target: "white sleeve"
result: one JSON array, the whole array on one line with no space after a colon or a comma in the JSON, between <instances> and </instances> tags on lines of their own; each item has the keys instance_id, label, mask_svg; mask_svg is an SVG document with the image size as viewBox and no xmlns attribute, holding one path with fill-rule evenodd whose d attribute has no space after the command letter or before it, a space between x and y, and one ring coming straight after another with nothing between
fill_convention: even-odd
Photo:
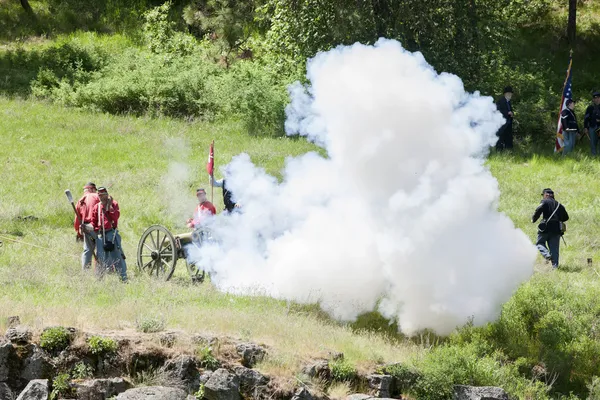
<instances>
[{"instance_id":1,"label":"white sleeve","mask_svg":"<svg viewBox=\"0 0 600 400\"><path fill-rule=\"evenodd\" d=\"M212 186L215 187L223 187L223 179L218 180L214 180L214 179L211 175L210 177L210 181Z\"/></svg>"}]
</instances>

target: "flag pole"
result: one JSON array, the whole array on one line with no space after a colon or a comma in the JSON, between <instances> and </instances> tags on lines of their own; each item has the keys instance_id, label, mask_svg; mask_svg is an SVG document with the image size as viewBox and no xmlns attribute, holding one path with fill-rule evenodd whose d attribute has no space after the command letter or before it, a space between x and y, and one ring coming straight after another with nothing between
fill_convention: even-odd
<instances>
[{"instance_id":1,"label":"flag pole","mask_svg":"<svg viewBox=\"0 0 600 400\"><path fill-rule=\"evenodd\" d=\"M214 140L213 138L211 145L213 153L213 175L209 178L210 182L209 183L211 190L211 203L215 204L214 203L213 197L214 191L214 187L213 183L214 177Z\"/></svg>"}]
</instances>

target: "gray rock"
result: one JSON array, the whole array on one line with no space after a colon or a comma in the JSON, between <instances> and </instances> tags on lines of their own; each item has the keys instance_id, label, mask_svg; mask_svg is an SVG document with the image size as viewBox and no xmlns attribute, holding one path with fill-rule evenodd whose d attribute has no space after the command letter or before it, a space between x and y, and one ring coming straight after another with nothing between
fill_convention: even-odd
<instances>
[{"instance_id":1,"label":"gray rock","mask_svg":"<svg viewBox=\"0 0 600 400\"><path fill-rule=\"evenodd\" d=\"M211 347L217 344L218 344L218 338L210 335L198 334L191 336L191 338L192 342L196 344L208 347Z\"/></svg>"},{"instance_id":2,"label":"gray rock","mask_svg":"<svg viewBox=\"0 0 600 400\"><path fill-rule=\"evenodd\" d=\"M352 394L348 396L347 395L346 400L364 400L373 398L372 396L365 394Z\"/></svg>"},{"instance_id":3,"label":"gray rock","mask_svg":"<svg viewBox=\"0 0 600 400\"><path fill-rule=\"evenodd\" d=\"M170 348L174 345L177 340L177 336L176 333L172 332L165 332L159 336L159 343L163 346Z\"/></svg>"},{"instance_id":4,"label":"gray rock","mask_svg":"<svg viewBox=\"0 0 600 400\"><path fill-rule=\"evenodd\" d=\"M20 325L20 317L18 316L9 316L7 319L8 327L11 328Z\"/></svg>"},{"instance_id":5,"label":"gray rock","mask_svg":"<svg viewBox=\"0 0 600 400\"><path fill-rule=\"evenodd\" d=\"M270 379L263 375L258 371L241 366L234 367L234 372L238 377L240 381L240 391L245 394L249 395L253 398L259 398L258 393L260 389L265 387Z\"/></svg>"},{"instance_id":6,"label":"gray rock","mask_svg":"<svg viewBox=\"0 0 600 400\"><path fill-rule=\"evenodd\" d=\"M33 344L31 354L24 360L23 367L21 374L21 378L27 381L38 379L49 379L54 375L55 367L49 357L37 346Z\"/></svg>"},{"instance_id":7,"label":"gray rock","mask_svg":"<svg viewBox=\"0 0 600 400\"><path fill-rule=\"evenodd\" d=\"M80 400L104 400L124 392L131 388L132 384L122 378L111 378L109 379L93 379L81 383L77 383L74 385L77 393L77 398Z\"/></svg>"},{"instance_id":8,"label":"gray rock","mask_svg":"<svg viewBox=\"0 0 600 400\"><path fill-rule=\"evenodd\" d=\"M187 400L187 394L183 389L158 386L152 386L148 387L142 387L130 389L117 395L116 399L119 400Z\"/></svg>"},{"instance_id":9,"label":"gray rock","mask_svg":"<svg viewBox=\"0 0 600 400\"><path fill-rule=\"evenodd\" d=\"M34 380L30 381L23 391L19 395L16 400L47 400L49 395L49 381L46 379L39 380Z\"/></svg>"},{"instance_id":10,"label":"gray rock","mask_svg":"<svg viewBox=\"0 0 600 400\"><path fill-rule=\"evenodd\" d=\"M295 392L295 393L291 400L314 400L314 396L311 394L309 390L304 387L303 387L299 389Z\"/></svg>"},{"instance_id":11,"label":"gray rock","mask_svg":"<svg viewBox=\"0 0 600 400\"><path fill-rule=\"evenodd\" d=\"M9 379L10 371L10 360L14 353L14 349L12 343L7 343L0 345L0 382L4 382Z\"/></svg>"},{"instance_id":12,"label":"gray rock","mask_svg":"<svg viewBox=\"0 0 600 400\"><path fill-rule=\"evenodd\" d=\"M241 362L243 366L250 368L254 367L257 363L261 362L266 354L266 350L265 348L254 343L241 343L236 346L236 351L242 358Z\"/></svg>"},{"instance_id":13,"label":"gray rock","mask_svg":"<svg viewBox=\"0 0 600 400\"><path fill-rule=\"evenodd\" d=\"M12 327L7 330L5 335L7 339L16 344L20 344L20 345L29 343L32 337L32 333L30 329L26 326L22 325L17 325L19 326Z\"/></svg>"},{"instance_id":14,"label":"gray rock","mask_svg":"<svg viewBox=\"0 0 600 400\"><path fill-rule=\"evenodd\" d=\"M239 391L239 378L225 369L221 368L214 372L204 386L205 393L204 397L209 400L242 400Z\"/></svg>"},{"instance_id":15,"label":"gray rock","mask_svg":"<svg viewBox=\"0 0 600 400\"><path fill-rule=\"evenodd\" d=\"M344 354L341 352L337 352L330 351L328 354L329 359L333 361L340 361L344 359Z\"/></svg>"},{"instance_id":16,"label":"gray rock","mask_svg":"<svg viewBox=\"0 0 600 400\"><path fill-rule=\"evenodd\" d=\"M15 398L13 393L9 387L5 382L0 382L0 399L5 400L14 400L14 398Z\"/></svg>"},{"instance_id":17,"label":"gray rock","mask_svg":"<svg viewBox=\"0 0 600 400\"><path fill-rule=\"evenodd\" d=\"M326 381L330 380L331 376L331 372L328 360L317 360L303 368L302 372L307 375L311 378L319 378Z\"/></svg>"},{"instance_id":18,"label":"gray rock","mask_svg":"<svg viewBox=\"0 0 600 400\"><path fill-rule=\"evenodd\" d=\"M194 357L187 355L182 355L176 358L168 360L164 366L164 370L172 376L190 391L197 391L200 384L200 376L197 367L196 361Z\"/></svg>"},{"instance_id":19,"label":"gray rock","mask_svg":"<svg viewBox=\"0 0 600 400\"><path fill-rule=\"evenodd\" d=\"M205 371L200 375L199 379L201 384L205 385L208 381L212 375L214 373L211 371Z\"/></svg>"},{"instance_id":20,"label":"gray rock","mask_svg":"<svg viewBox=\"0 0 600 400\"><path fill-rule=\"evenodd\" d=\"M390 398L392 389L393 377L389 375L382 375L375 374L367 376L368 386L375 391L375 396L379 398Z\"/></svg>"},{"instance_id":21,"label":"gray rock","mask_svg":"<svg viewBox=\"0 0 600 400\"><path fill-rule=\"evenodd\" d=\"M502 388L487 386L489 387L478 387L462 385L454 385L454 394L453 399L456 400L510 400L508 395Z\"/></svg>"}]
</instances>

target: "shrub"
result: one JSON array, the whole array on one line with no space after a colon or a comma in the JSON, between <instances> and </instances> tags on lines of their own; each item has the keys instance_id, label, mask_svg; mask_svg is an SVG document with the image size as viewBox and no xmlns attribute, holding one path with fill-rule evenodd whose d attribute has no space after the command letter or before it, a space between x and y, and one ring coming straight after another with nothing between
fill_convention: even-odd
<instances>
[{"instance_id":1,"label":"shrub","mask_svg":"<svg viewBox=\"0 0 600 400\"><path fill-rule=\"evenodd\" d=\"M70 396L74 394L74 391L70 384L70 379L69 374L63 373L58 375L53 379L52 386L52 390L50 394L50 400L53 400L66 397L66 398L70 398Z\"/></svg>"},{"instance_id":2,"label":"shrub","mask_svg":"<svg viewBox=\"0 0 600 400\"><path fill-rule=\"evenodd\" d=\"M480 350L476 344L467 343L462 345L447 344L437 347L430 351L421 359L415 361L415 366L418 371L417 377L409 391L418 398L432 400L451 398L453 391L453 385L460 384L478 386L498 386L504 388L508 394L518 398L527 398L546 399L548 388L541 382L533 382L520 376L517 365L508 362L502 353L496 352L488 356L481 356Z\"/></svg>"},{"instance_id":3,"label":"shrub","mask_svg":"<svg viewBox=\"0 0 600 400\"><path fill-rule=\"evenodd\" d=\"M600 357L600 336L596 328L600 322L600 282L588 278L583 274L554 274L536 276L520 287L513 297L504 305L501 317L494 325L490 338L495 346L504 348L508 357L515 359L522 357L528 360L530 364L543 363L548 371L557 376L552 389L558 392L572 391L579 396L587 393L586 385L598 372L597 361Z\"/></svg>"},{"instance_id":4,"label":"shrub","mask_svg":"<svg viewBox=\"0 0 600 400\"><path fill-rule=\"evenodd\" d=\"M153 316L142 316L136 320L136 324L137 330L146 333L153 333L163 331L165 328L165 322L162 318L158 318Z\"/></svg>"},{"instance_id":5,"label":"shrub","mask_svg":"<svg viewBox=\"0 0 600 400\"><path fill-rule=\"evenodd\" d=\"M74 379L82 379L93 378L94 372L94 368L90 365L89 365L84 362L78 362L73 368L71 372L71 377Z\"/></svg>"},{"instance_id":6,"label":"shrub","mask_svg":"<svg viewBox=\"0 0 600 400\"><path fill-rule=\"evenodd\" d=\"M88 339L88 344L90 347L92 354L100 354L111 353L116 351L118 347L116 341L110 338L105 338L97 336L93 336Z\"/></svg>"},{"instance_id":7,"label":"shrub","mask_svg":"<svg viewBox=\"0 0 600 400\"><path fill-rule=\"evenodd\" d=\"M349 362L342 358L343 359L333 360L329 361L329 367L331 371L331 376L333 381L341 382L346 381L350 381L354 380L357 376L357 371L355 367Z\"/></svg>"},{"instance_id":8,"label":"shrub","mask_svg":"<svg viewBox=\"0 0 600 400\"><path fill-rule=\"evenodd\" d=\"M212 370L217 370L220 366L220 362L216 359L212 353L212 349L207 346L198 349L197 354L200 360L200 364L202 368L206 368Z\"/></svg>"},{"instance_id":9,"label":"shrub","mask_svg":"<svg viewBox=\"0 0 600 400\"><path fill-rule=\"evenodd\" d=\"M40 338L40 347L49 352L56 352L64 350L71 342L71 335L69 331L63 327L52 327L52 328L45 329Z\"/></svg>"},{"instance_id":10,"label":"shrub","mask_svg":"<svg viewBox=\"0 0 600 400\"><path fill-rule=\"evenodd\" d=\"M396 389L399 394L406 393L410 390L421 377L420 373L416 368L400 363L389 365L382 368L377 372L393 376L395 380Z\"/></svg>"}]
</instances>

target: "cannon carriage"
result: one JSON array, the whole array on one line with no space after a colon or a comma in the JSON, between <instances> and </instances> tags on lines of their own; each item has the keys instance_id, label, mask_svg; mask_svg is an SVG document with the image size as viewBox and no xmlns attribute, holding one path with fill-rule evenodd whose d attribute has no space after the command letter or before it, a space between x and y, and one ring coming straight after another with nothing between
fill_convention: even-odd
<instances>
[{"instance_id":1,"label":"cannon carriage","mask_svg":"<svg viewBox=\"0 0 600 400\"><path fill-rule=\"evenodd\" d=\"M203 282L205 275L205 271L195 263L188 261L186 252L184 248L187 246L194 246L199 249L202 244L213 241L210 231L205 228L198 228L193 231L174 235L165 227L161 225L152 225L144 231L140 239L137 250L137 265L140 271L158 279L169 280L173 275L178 259L183 258L186 263L186 269L193 282Z\"/></svg>"}]
</instances>

